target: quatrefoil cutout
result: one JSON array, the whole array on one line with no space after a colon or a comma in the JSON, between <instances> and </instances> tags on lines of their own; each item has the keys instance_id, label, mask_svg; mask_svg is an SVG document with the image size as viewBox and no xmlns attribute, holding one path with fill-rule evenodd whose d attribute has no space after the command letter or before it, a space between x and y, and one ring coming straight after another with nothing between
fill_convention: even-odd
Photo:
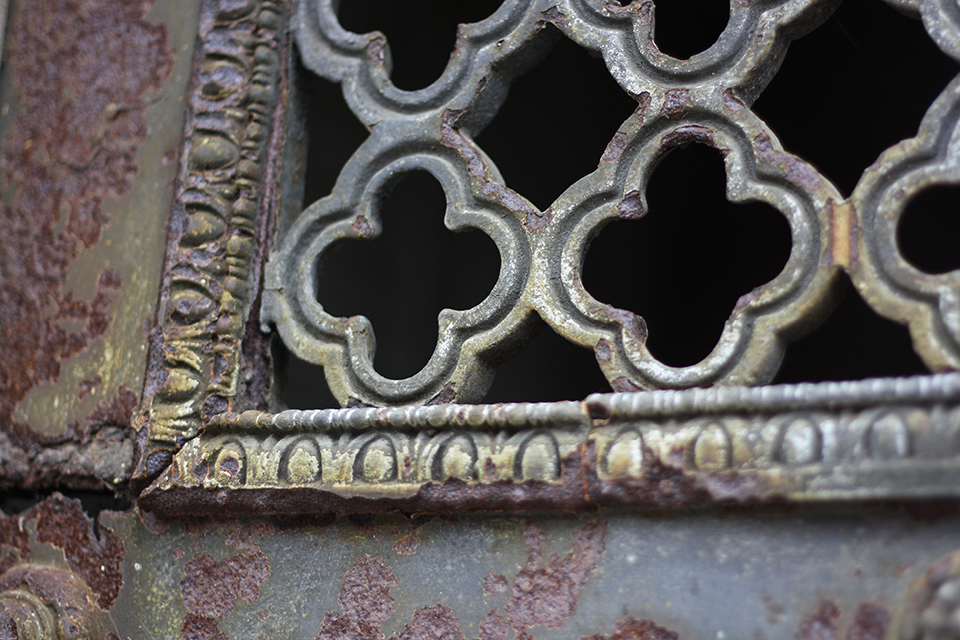
<instances>
[{"instance_id":1,"label":"quatrefoil cutout","mask_svg":"<svg viewBox=\"0 0 960 640\"><path fill-rule=\"evenodd\" d=\"M818 25L835 3L830 0L776 0L732 5L730 23L713 48L684 62L662 55L652 43L651 2L623 5L595 0L529 1L507 0L491 17L462 29L456 49L440 79L421 91L400 91L390 82L379 36L351 34L340 26L329 0L314 0L299 4L296 37L307 68L341 84L350 107L372 132L344 169L331 195L307 207L271 255L266 271L263 323L274 323L287 346L300 357L324 366L328 381L340 403L377 405L480 400L496 364L525 344L538 315L568 339L595 350L604 373L614 386L625 380L636 387L691 386L701 384L763 381L779 357L779 337L818 308L834 271L815 266L821 253L819 206L839 196L810 167L783 153L774 137L749 112L748 105L771 76L790 39ZM663 367L644 351L637 322L625 316L597 318L597 302L581 294L577 272L591 229L627 201L658 152L645 150L654 138L669 147L669 136L699 135L697 127L710 132L712 144L737 157L728 161L731 198L762 198L786 214L794 230L794 254L781 276L735 311L718 351L706 363L679 371ZM447 225L471 225L490 235L501 254L501 276L487 300L471 310L441 314L438 346L425 368L405 381L386 380L372 369L372 331L366 319L330 317L315 299L314 284L321 255L336 240L358 236L361 216L375 227L377 191L400 171L427 170L442 183L448 199ZM505 185L496 167L472 140L502 105L509 82L545 55L558 31L581 46L600 53L614 80L636 100L639 109L614 137L597 170L571 186L548 210L541 211Z\"/></svg>"}]
</instances>

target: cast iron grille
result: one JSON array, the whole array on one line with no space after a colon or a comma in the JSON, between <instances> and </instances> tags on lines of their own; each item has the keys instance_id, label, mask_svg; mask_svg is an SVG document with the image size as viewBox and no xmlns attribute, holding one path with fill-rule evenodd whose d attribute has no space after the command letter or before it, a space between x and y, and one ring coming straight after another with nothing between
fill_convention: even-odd
<instances>
[{"instance_id":1,"label":"cast iron grille","mask_svg":"<svg viewBox=\"0 0 960 640\"><path fill-rule=\"evenodd\" d=\"M185 370L211 359L203 349L173 361L160 399L186 398L178 404L154 405L139 475L153 474L149 460L170 460L137 502L160 513L361 511L395 507L412 511L543 510L575 511L603 506L668 508L774 500L823 501L956 496L960 473L960 374L960 324L957 297L959 270L925 273L906 259L898 243L898 221L917 196L957 182L956 136L960 80L948 81L925 115L916 136L894 143L855 181L838 180L849 197L808 162L788 152L752 107L780 66L790 41L822 25L839 3L835 0L732 1L728 21L714 45L684 61L665 55L655 45L653 2L505 1L488 19L460 28L452 58L440 78L422 90L400 91L390 81L390 51L382 34L357 35L341 27L331 0L304 0L294 15L294 30L303 63L311 71L340 84L351 111L370 131L345 165L331 192L295 216L280 215L280 232L265 268L261 319L296 356L321 366L342 409L290 409L271 414L244 406L222 380L240 373L228 360L204 379ZM584 284L584 253L604 227L647 217L658 166L669 154L689 144L720 159L727 198L734 203L758 203L789 227L789 254L777 271L738 298L713 349L697 363L667 363L648 347L646 321L591 294ZM374 328L364 316L335 316L318 301L319 282L338 275L323 266L332 247L375 237L382 230L381 204L391 185L407 174L428 175L442 186L447 228L470 228L492 240L500 256L499 272L490 292L475 307L440 312L437 344L425 366L408 378L390 379L374 369ZM508 86L547 57L558 42L595 52L630 103L631 114L610 133L593 169L543 209L505 182L478 138L505 102ZM787 346L829 316L838 294L850 281L868 308L908 329L929 376L770 386ZM542 323L568 342L590 350L613 393L556 403L468 404L482 399L496 367L524 349ZM960 55L952 8L934 0L895 5L918 16L951 65Z\"/></svg>"},{"instance_id":2,"label":"cast iron grille","mask_svg":"<svg viewBox=\"0 0 960 640\"><path fill-rule=\"evenodd\" d=\"M506 2L487 20L461 28L449 65L437 82L419 91L400 91L389 81L390 57L385 37L377 33L358 36L341 28L331 2L301 2L297 19L298 41L305 65L313 72L340 83L351 110L372 132L344 168L331 195L310 205L284 236L268 262L264 327L275 326L294 355L321 366L341 405L426 404L481 400L497 365L523 348L539 318L569 342L591 349L610 386L619 391L768 383L779 368L786 344L810 331L830 312L844 271L873 310L909 328L917 352L931 371L955 370L960 362L960 327L956 272L928 275L905 260L897 244L897 224L904 207L920 192L953 180L952 137L957 84L950 84L930 108L917 137L892 146L865 172L848 199L810 164L784 150L771 129L749 108L778 69L790 41L823 23L838 3L819 0L731 4L729 21L714 45L684 61L666 55L655 45L653 2ZM654 169L668 153L693 142L713 147L724 159L727 198L736 203L761 202L780 212L788 223L792 249L780 273L740 297L711 352L690 366L669 366L647 348L647 325L640 316L595 299L583 285L584 255L591 241L610 221L641 218L648 212L646 189ZM403 380L389 379L374 370L374 329L364 316L334 317L317 301L317 279L337 276L322 272L323 255L337 241L375 237L379 232L381 196L400 176L426 170L442 184L446 199L446 226L478 228L495 242L502 261L498 280L484 300L470 309L440 313L438 342L422 370ZM635 110L613 134L596 171L579 180L543 211L504 183L495 165L474 140L499 109L510 83L544 57L559 36L601 55L612 77L635 102ZM951 12L932 1L899 8L922 13L933 38L948 55L957 56Z\"/></svg>"}]
</instances>

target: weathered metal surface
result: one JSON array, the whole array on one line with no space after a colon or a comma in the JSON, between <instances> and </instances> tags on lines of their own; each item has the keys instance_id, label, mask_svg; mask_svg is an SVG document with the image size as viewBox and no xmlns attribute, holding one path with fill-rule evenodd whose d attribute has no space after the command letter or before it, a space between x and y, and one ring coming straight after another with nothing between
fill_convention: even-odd
<instances>
[{"instance_id":1,"label":"weathered metal surface","mask_svg":"<svg viewBox=\"0 0 960 640\"><path fill-rule=\"evenodd\" d=\"M818 25L837 3L811 0L764 3L732 3L729 26L710 49L683 62L663 55L652 45L653 5L649 1L630 4L576 1L507 2L488 20L462 28L445 74L426 90L400 92L389 82L389 51L382 34L355 35L341 29L330 1L301 2L297 20L298 43L308 69L342 84L348 104L372 134L346 165L331 195L311 205L283 238L267 269L264 321L275 325L288 347L301 358L324 366L332 391L341 403L379 405L481 400L496 363L513 354L527 340L536 314L567 339L592 349L614 390L768 382L781 361L784 342L816 324L831 303L831 283L841 265L831 254L831 203L843 200L835 188L804 161L782 151L774 135L748 108L778 67L789 41ZM644 189L653 168L667 152L693 141L715 147L726 158L728 197L735 201L762 200L780 211L791 225L794 247L786 266L775 279L741 298L713 352L698 365L678 369L660 363L645 349L646 328L642 318L594 300L582 286L580 271L588 242L608 221L645 215ZM371 238L380 232L378 205L381 195L401 173L426 169L442 184L447 196L446 225L452 229L475 227L491 236L501 253L501 276L485 301L471 310L441 312L437 346L427 366L407 380L388 380L373 370L374 331L365 317L334 318L316 301L314 284L326 249L337 240ZM613 78L638 102L634 114L616 131L595 172L576 183L543 212L504 184L495 166L472 140L503 102L510 81L542 56L555 31L602 55Z\"/></svg>"},{"instance_id":2,"label":"weathered metal surface","mask_svg":"<svg viewBox=\"0 0 960 640\"><path fill-rule=\"evenodd\" d=\"M919 503L910 508L883 505L872 508L710 511L680 515L614 513L584 518L443 517L388 515L361 518L327 517L290 519L160 521L131 514L109 514L100 521L124 540L123 587L110 615L119 636L134 638L381 638L562 639L660 640L675 639L785 639L896 640L918 637L900 633L919 607L926 610L930 592L944 583L943 558L958 551L956 504ZM929 585L918 599L918 584Z\"/></svg>"},{"instance_id":3,"label":"weathered metal surface","mask_svg":"<svg viewBox=\"0 0 960 640\"><path fill-rule=\"evenodd\" d=\"M352 36L337 29L329 3L306 1L301 33L340 48L307 62L343 80L349 102L374 132L346 169L335 192L288 225L298 152L290 141L289 44L285 38L287 3L270 0L210 0L201 7L201 36L153 347L140 415L139 506L124 514L102 514L96 528L77 503L56 495L18 516L0 516L0 636L217 639L486 640L627 640L724 639L881 640L959 637L960 376L953 374L836 384L752 387L775 369L783 344L827 311L834 281L845 270L876 309L909 325L931 369L953 369L952 278L906 272L889 239L905 201L924 185L954 181L954 85L932 107L919 136L890 150L847 202L807 164L787 154L748 107L774 71L788 41L824 18L835 3L800 0L731 3L731 23L716 46L685 63L664 57L652 45L652 3L507 2L491 20L464 30L445 78L423 92L399 93L388 84L389 50L382 36ZM478 226L497 240L505 266L494 292L478 309L443 315L441 347L420 378L400 383L376 378L363 320L320 318L302 340L319 350L344 404L435 403L441 406L264 413L269 368L258 313L259 267L277 215L286 234L277 255L304 259L274 262L267 279L298 273L298 304L318 310L308 288L324 241L369 235L379 228L375 201L390 171L432 171L447 187L449 223ZM666 369L644 352L642 320L591 299L578 280L584 246L608 219L643 216L645 181L663 153L693 141L724 151L731 198L760 198L785 214L793 229L794 252L781 276L743 299L714 354L694 368ZM506 187L472 138L502 99L507 81L546 52L553 28L604 56L614 75L637 99L638 110L613 137L597 170L542 212ZM569 339L592 348L613 387L719 385L713 388L590 396L582 402L483 406L444 403L480 396L496 362L520 347L537 314ZM33 461L1 460L17 477L110 479L132 446L120 428L23 454ZM895 3L924 17L929 31L949 51L955 34L945 2ZM294 292L289 280L273 281L269 296ZM344 357L343 345L359 344L356 357ZM317 340L317 325L340 337ZM526 513L468 515L483 509Z\"/></svg>"},{"instance_id":4,"label":"weathered metal surface","mask_svg":"<svg viewBox=\"0 0 960 640\"><path fill-rule=\"evenodd\" d=\"M114 532L102 525L95 530L93 520L86 514L78 501L55 494L19 515L0 515L0 637L75 640L118 640L109 612L114 606L123 583L124 544Z\"/></svg>"},{"instance_id":5,"label":"weathered metal surface","mask_svg":"<svg viewBox=\"0 0 960 640\"><path fill-rule=\"evenodd\" d=\"M186 141L182 147L176 205L171 216L165 269L140 420L140 465L134 474L141 480L156 474L169 462L170 452L197 433L205 419L224 411L262 404L270 383L253 379L270 375L264 362L266 342L256 334L247 337L247 322L259 291L260 254L277 205L279 167L287 87L281 72L289 57L285 34L288 3L283 0L243 2L205 2L202 7L194 92L189 104ZM238 391L248 387L259 399L242 394L237 406Z\"/></svg>"},{"instance_id":6,"label":"weathered metal surface","mask_svg":"<svg viewBox=\"0 0 960 640\"><path fill-rule=\"evenodd\" d=\"M55 496L19 515L0 517L0 633L29 638L30 626L67 630L37 637L122 638L472 638L487 640L559 638L653 640L684 638L839 638L850 640L949 638L956 602L950 586L956 579L958 510L954 501L837 509L744 509L669 515L611 512L603 516L535 518L404 515L347 518L332 516L238 520L220 516L176 521L130 512L101 514L97 533L77 501Z\"/></svg>"},{"instance_id":7,"label":"weathered metal surface","mask_svg":"<svg viewBox=\"0 0 960 640\"><path fill-rule=\"evenodd\" d=\"M531 404L291 411L273 415L256 412L221 416L176 454L172 465L139 498L140 506L169 515L218 511L249 513L297 513L353 511L587 510L598 507L685 508L709 505L908 498L960 497L960 374L844 383L596 395L580 403Z\"/></svg>"},{"instance_id":8,"label":"weathered metal surface","mask_svg":"<svg viewBox=\"0 0 960 640\"><path fill-rule=\"evenodd\" d=\"M749 107L778 68L790 40L817 26L837 4L829 1L733 2L728 25L713 47L683 62L661 54L653 43L654 5L650 2L507 2L488 20L462 28L445 74L426 90L400 92L389 82L390 52L382 34L353 35L340 28L330 0L302 2L297 24L300 49L308 69L342 84L346 101L372 134L348 162L331 195L309 206L269 260L265 315L297 356L323 366L332 390L343 406L474 401L482 398L497 362L516 353L537 314L568 340L592 349L610 385L617 391L767 383L777 370L786 344L815 326L830 309L836 275L845 271L874 310L910 327L916 350L934 372L960 367L959 274L928 275L905 262L896 244L896 229L902 207L918 192L933 185L955 183L956 81L932 105L917 137L892 147L867 171L849 200L807 163L783 151L775 136ZM762 200L781 212L790 223L794 249L779 276L740 297L715 348L703 361L688 367L668 367L647 351L644 319L594 299L582 286L583 257L590 240L611 220L638 218L646 214L645 190L650 174L666 153L689 142L713 146L725 157L728 199L735 202ZM501 277L485 301L471 310L441 312L437 345L431 361L417 374L404 380L389 380L373 370L374 330L364 317L334 318L316 300L314 281L322 277L322 255L335 242L379 235L379 200L398 175L418 169L431 172L446 189L448 228L476 227L491 236L501 252ZM510 81L541 56L548 24L575 42L602 55L613 78L637 101L637 110L613 135L596 171L576 183L543 212L503 184L494 164L472 140L501 105ZM954 12L933 1L893 3L909 13L922 14L929 33L947 54L957 56L960 28Z\"/></svg>"},{"instance_id":9,"label":"weathered metal surface","mask_svg":"<svg viewBox=\"0 0 960 640\"><path fill-rule=\"evenodd\" d=\"M195 2L109 2L88 0L68 2L12 2L0 100L0 178L4 237L0 263L0 486L100 486L122 482L129 474L133 449L126 433L143 384L149 326L160 280L163 247L158 242L170 207L175 166L168 160L181 142L183 103L196 28Z\"/></svg>"}]
</instances>

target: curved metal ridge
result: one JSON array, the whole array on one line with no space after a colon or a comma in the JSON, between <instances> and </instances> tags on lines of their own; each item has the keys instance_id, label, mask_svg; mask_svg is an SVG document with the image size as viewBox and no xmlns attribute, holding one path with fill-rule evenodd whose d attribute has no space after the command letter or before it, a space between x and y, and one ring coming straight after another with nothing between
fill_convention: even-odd
<instances>
[{"instance_id":1,"label":"curved metal ridge","mask_svg":"<svg viewBox=\"0 0 960 640\"><path fill-rule=\"evenodd\" d=\"M309 410L289 410L274 414L251 411L216 416L207 426L207 433L235 430L239 432L267 430L281 432L361 431L382 428L425 430L439 428L467 428L515 430L526 428L582 424L585 416L581 402L558 402L554 403L514 403L491 405L475 405L453 404L424 407L416 406L389 408L360 408Z\"/></svg>"},{"instance_id":2,"label":"curved metal ridge","mask_svg":"<svg viewBox=\"0 0 960 640\"><path fill-rule=\"evenodd\" d=\"M900 378L882 378L853 381L775 385L759 387L723 387L678 391L671 390L635 393L597 394L589 396L585 401L593 415L606 410L611 420L678 417L693 414L742 413L763 413L818 409L854 408L884 405L954 401L960 400L960 373L947 373Z\"/></svg>"},{"instance_id":3,"label":"curved metal ridge","mask_svg":"<svg viewBox=\"0 0 960 640\"><path fill-rule=\"evenodd\" d=\"M679 417L695 414L742 413L768 413L800 410L865 407L882 403L886 405L957 400L960 396L960 374L948 373L904 378L884 378L855 381L777 385L761 387L725 387L676 391L670 390L589 395L583 402L511 403L488 405L453 404L421 407L324 409L320 410L288 410L273 414L253 410L240 413L224 413L212 418L204 431L208 434L227 432L264 433L363 431L374 429L420 430L439 429L497 429L511 432L532 428L595 424L599 421L608 421Z\"/></svg>"},{"instance_id":4,"label":"curved metal ridge","mask_svg":"<svg viewBox=\"0 0 960 640\"><path fill-rule=\"evenodd\" d=\"M445 73L429 87L414 92L399 91L390 81L389 46L382 33L350 34L339 25L331 0L302 1L295 24L299 49L309 70L341 84L353 113L372 131L343 169L331 195L309 205L275 246L267 263L261 319L265 331L274 328L296 356L323 367L331 390L341 405L393 406L479 401L490 385L496 363L513 356L530 337L537 315L567 340L594 351L600 368L615 391L757 384L770 381L780 364L785 343L811 328L827 311L839 269L828 254L831 203L843 201L839 192L810 165L788 153L749 107L779 66L790 40L816 27L836 7L836 0L782 0L732 5L728 28L708 51L683 61L663 55L653 43L653 3L638 1L627 6L596 0L508 0L488 19L462 28ZM713 146L725 159L728 198L735 202L762 201L776 209L788 220L794 242L788 263L776 278L739 298L712 353L690 367L671 367L657 360L647 349L644 319L594 299L582 284L582 259L591 238L613 218L636 219L646 214L645 189L652 171L668 152L692 142ZM444 222L449 229L478 228L493 240L501 255L500 277L485 300L469 310L443 310L438 316L438 339L433 355L419 373L402 380L388 379L374 369L375 330L364 316L337 318L327 312L315 296L323 256L337 241L373 239L381 232L379 201L393 182L414 169L428 171L440 182L448 198ZM543 212L507 185L475 139L506 97L509 84L543 56L559 34L602 56L612 77L638 103L635 111L614 133L594 172L578 181Z\"/></svg>"}]
</instances>

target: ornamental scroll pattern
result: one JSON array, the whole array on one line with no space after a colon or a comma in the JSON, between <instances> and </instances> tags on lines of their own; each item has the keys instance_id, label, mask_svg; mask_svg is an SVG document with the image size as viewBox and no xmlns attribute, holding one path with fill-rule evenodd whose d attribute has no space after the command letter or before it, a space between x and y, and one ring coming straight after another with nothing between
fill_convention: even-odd
<instances>
[{"instance_id":1,"label":"ornamental scroll pattern","mask_svg":"<svg viewBox=\"0 0 960 640\"><path fill-rule=\"evenodd\" d=\"M275 115L281 62L282 28L289 8L284 0L247 0L205 3L201 16L199 49L187 119L176 204L171 218L165 279L158 311L159 325L154 347L163 366L153 368L154 379L148 381L143 419L153 447L171 448L196 435L206 417L230 408L237 393L241 345L257 281L254 256L264 216L260 206L265 159Z\"/></svg>"},{"instance_id":2,"label":"ornamental scroll pattern","mask_svg":"<svg viewBox=\"0 0 960 640\"><path fill-rule=\"evenodd\" d=\"M867 171L849 200L810 165L783 150L775 135L749 108L781 64L789 41L820 25L838 4L837 0L731 1L728 26L711 49L682 62L662 54L653 43L654 3L640 0L627 5L599 0L508 0L487 20L462 27L445 73L429 88L408 93L391 85L389 48L382 34L355 35L341 28L330 0L306 0L299 5L295 28L303 62L312 72L341 83L347 104L372 133L346 165L331 195L308 206L271 255L265 272L264 327L276 326L286 345L299 357L324 366L330 387L341 404L389 405L481 400L497 365L525 342L537 314L565 339L593 350L603 372L615 391L761 384L770 381L780 364L785 344L811 329L828 311L837 275L846 270L867 302L880 314L909 326L917 351L933 372L960 368L960 272L929 276L906 263L895 241L896 222L906 202L919 191L934 184L960 182L955 133L960 123L960 80L952 82L930 108L917 137L894 145ZM724 156L728 198L733 202L762 201L777 209L790 224L793 246L785 267L773 280L740 297L714 350L699 364L678 368L660 363L647 349L643 318L597 301L582 287L581 268L588 243L610 220L646 214L645 189L654 167L670 151L691 141L715 147ZM315 286L324 252L337 240L375 237L380 231L379 196L401 173L426 169L443 185L447 201L445 224L453 230L472 226L490 235L501 254L501 275L487 298L473 309L440 313L438 342L432 357L419 373L404 380L389 380L373 370L374 330L364 317L335 318L316 299ZM511 80L541 59L558 33L601 55L611 75L638 105L613 136L595 171L577 182L543 212L504 184L494 164L472 140L497 112ZM960 60L960 19L955 5L945 0L887 0L905 12L922 17L929 34L946 53Z\"/></svg>"}]
</instances>

